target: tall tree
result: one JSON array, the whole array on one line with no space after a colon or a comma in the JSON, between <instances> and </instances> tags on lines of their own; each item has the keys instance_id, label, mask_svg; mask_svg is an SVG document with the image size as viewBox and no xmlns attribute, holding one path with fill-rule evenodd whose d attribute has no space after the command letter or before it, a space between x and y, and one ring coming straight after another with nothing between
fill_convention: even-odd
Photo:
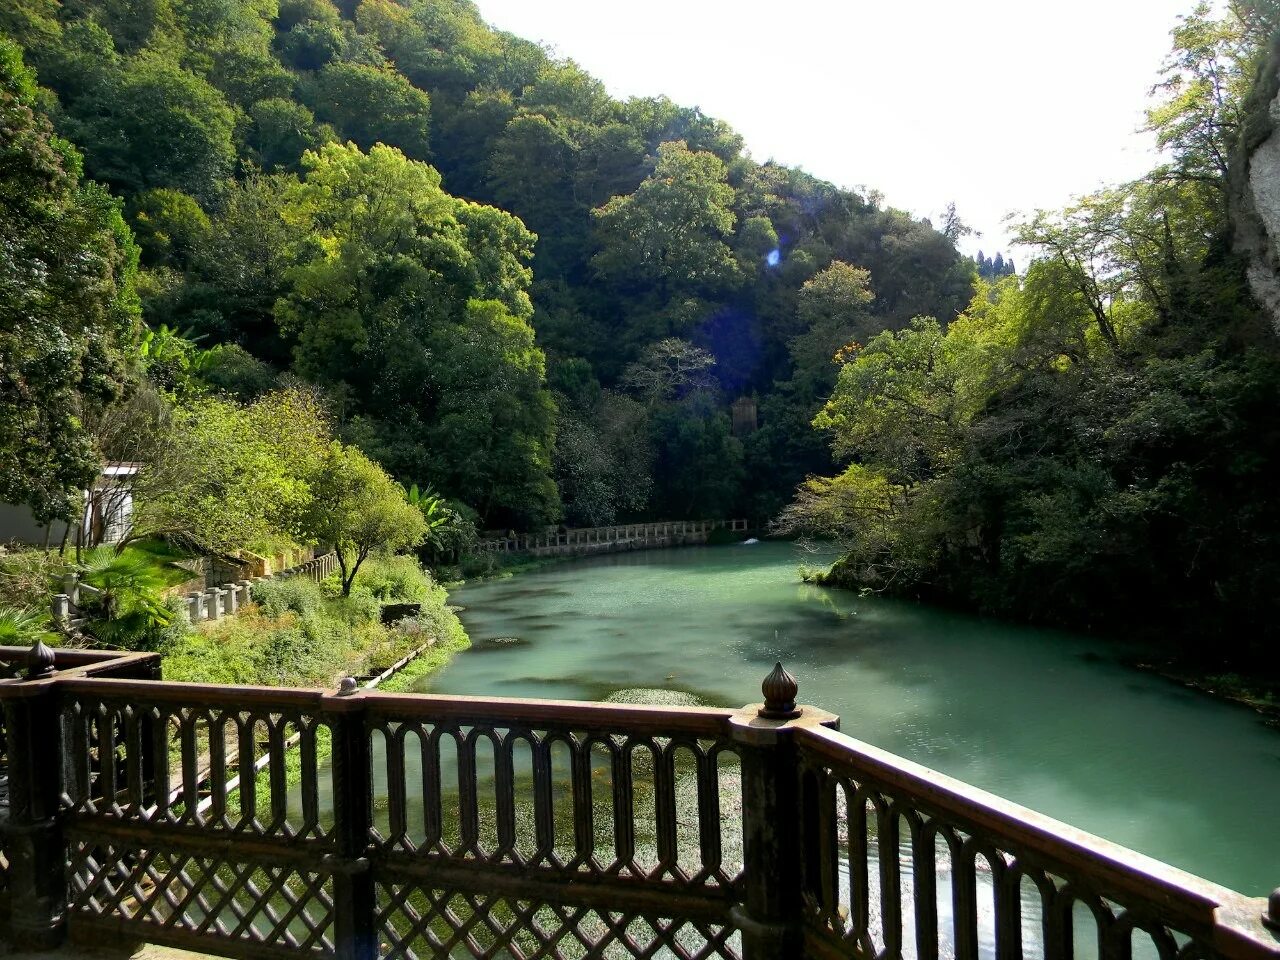
<instances>
[{"instance_id":1,"label":"tall tree","mask_svg":"<svg viewBox=\"0 0 1280 960\"><path fill-rule=\"evenodd\" d=\"M38 111L35 77L23 64L18 47L0 37L0 500L30 504L39 521L71 517L78 493L98 474L101 464L84 425L86 416L117 398L128 385L133 344L138 332L139 307L133 285L138 253L116 203L103 189L82 179L80 155L66 142L53 134L49 120Z\"/></svg>"},{"instance_id":2,"label":"tall tree","mask_svg":"<svg viewBox=\"0 0 1280 960\"><path fill-rule=\"evenodd\" d=\"M659 145L655 170L631 195L615 197L596 210L598 251L594 258L595 267L605 278L633 289L654 289L662 306L679 297L721 293L740 281L739 269L728 242L737 219L732 209L734 194L724 162L710 152L691 151L683 140Z\"/></svg>"}]
</instances>

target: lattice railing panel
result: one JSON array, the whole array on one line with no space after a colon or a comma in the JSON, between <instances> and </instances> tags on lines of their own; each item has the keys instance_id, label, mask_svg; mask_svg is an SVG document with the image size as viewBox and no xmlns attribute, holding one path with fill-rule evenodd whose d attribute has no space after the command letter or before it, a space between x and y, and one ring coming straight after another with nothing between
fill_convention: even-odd
<instances>
[{"instance_id":1,"label":"lattice railing panel","mask_svg":"<svg viewBox=\"0 0 1280 960\"><path fill-rule=\"evenodd\" d=\"M83 836L72 836L70 872L70 909L76 923L91 929L94 921L102 921L111 929L131 927L140 939L188 943L191 936L210 937L236 946L255 945L319 955L331 955L334 947L334 905L332 879L307 867L229 859L208 853L184 852L172 846L144 847Z\"/></svg>"},{"instance_id":2,"label":"lattice railing panel","mask_svg":"<svg viewBox=\"0 0 1280 960\"><path fill-rule=\"evenodd\" d=\"M443 890L409 884L388 883L378 885L377 924L384 959L429 960L436 958L511 958L515 960L580 960L587 957L620 960L639 958L670 958L674 960L741 960L740 937L727 923L551 903L498 894Z\"/></svg>"},{"instance_id":3,"label":"lattice railing panel","mask_svg":"<svg viewBox=\"0 0 1280 960\"><path fill-rule=\"evenodd\" d=\"M1189 895L1182 914L1172 908L1154 876L1147 890L1132 877L1121 877L1125 890L1113 887L1096 859L1076 862L1069 842L1019 842L1016 836L991 829L964 814L965 798L904 786L896 776L884 777L875 763L860 764L858 752L848 748L846 759L802 754L800 773L806 830L804 903L809 931L839 955L868 960L928 960L989 957L1028 960L1044 958L1109 957L1127 960L1183 960L1212 957L1212 904L1200 909Z\"/></svg>"},{"instance_id":4,"label":"lattice railing panel","mask_svg":"<svg viewBox=\"0 0 1280 960\"><path fill-rule=\"evenodd\" d=\"M505 724L433 722L376 715L370 726L377 784L386 794L370 837L377 846L430 858L539 869L558 874L630 877L682 887L733 887L742 872L739 758L724 738L661 735L588 728L562 729Z\"/></svg>"},{"instance_id":5,"label":"lattice railing panel","mask_svg":"<svg viewBox=\"0 0 1280 960\"><path fill-rule=\"evenodd\" d=\"M232 695L194 705L170 701L149 702L135 696L127 699L78 694L64 699L61 718L71 760L64 781L63 804L69 811L120 821L139 821L269 837L327 839L333 827L330 786L322 777L318 757L331 740L331 728L317 714L291 706L283 696L279 704L248 705Z\"/></svg>"}]
</instances>

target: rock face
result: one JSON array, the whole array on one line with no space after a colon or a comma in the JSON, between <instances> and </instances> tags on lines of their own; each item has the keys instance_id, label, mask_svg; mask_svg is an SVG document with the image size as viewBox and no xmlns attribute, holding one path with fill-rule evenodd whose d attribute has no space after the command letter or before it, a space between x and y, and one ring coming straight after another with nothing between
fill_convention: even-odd
<instances>
[{"instance_id":1,"label":"rock face","mask_svg":"<svg viewBox=\"0 0 1280 960\"><path fill-rule=\"evenodd\" d=\"M1231 190L1236 252L1246 257L1248 278L1253 295L1269 316L1274 330L1280 335L1280 42L1278 38L1260 75L1247 105L1240 151L1233 166Z\"/></svg>"}]
</instances>

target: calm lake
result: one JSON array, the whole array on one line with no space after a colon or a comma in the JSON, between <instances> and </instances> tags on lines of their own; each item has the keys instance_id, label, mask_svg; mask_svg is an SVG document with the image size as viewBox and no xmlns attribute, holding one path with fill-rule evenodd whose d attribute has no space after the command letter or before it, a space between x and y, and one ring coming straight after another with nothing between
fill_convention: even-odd
<instances>
[{"instance_id":1,"label":"calm lake","mask_svg":"<svg viewBox=\"0 0 1280 960\"><path fill-rule=\"evenodd\" d=\"M1094 638L1004 624L939 609L804 585L797 567L825 562L788 544L765 544L641 552L572 561L507 580L471 585L453 594L475 645L419 687L423 692L491 696L599 699L628 688L659 688L695 694L710 704L735 706L760 700L759 683L776 659L782 659L801 682L801 700L840 713L844 732L1250 895L1264 895L1280 883L1280 834L1270 828L1280 797L1280 735L1247 709L1216 701L1123 665L1124 651Z\"/></svg>"}]
</instances>

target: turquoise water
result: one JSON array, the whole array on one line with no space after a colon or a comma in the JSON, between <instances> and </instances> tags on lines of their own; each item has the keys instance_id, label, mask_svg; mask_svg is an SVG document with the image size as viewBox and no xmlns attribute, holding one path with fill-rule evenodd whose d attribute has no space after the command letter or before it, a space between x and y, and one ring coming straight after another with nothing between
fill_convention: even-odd
<instances>
[{"instance_id":1,"label":"turquoise water","mask_svg":"<svg viewBox=\"0 0 1280 960\"><path fill-rule=\"evenodd\" d=\"M994 622L934 608L809 586L799 581L798 566L822 561L788 544L768 544L631 553L570 562L510 579L465 587L453 596L475 645L419 688L427 692L498 696L598 699L624 688L663 688L696 694L707 702L731 706L759 700L759 682L779 657L801 681L801 700L840 713L844 732L1250 895L1264 895L1280 883L1280 836L1269 828L1280 794L1280 735L1247 709L1219 702L1124 665L1125 651L1093 638Z\"/></svg>"}]
</instances>

